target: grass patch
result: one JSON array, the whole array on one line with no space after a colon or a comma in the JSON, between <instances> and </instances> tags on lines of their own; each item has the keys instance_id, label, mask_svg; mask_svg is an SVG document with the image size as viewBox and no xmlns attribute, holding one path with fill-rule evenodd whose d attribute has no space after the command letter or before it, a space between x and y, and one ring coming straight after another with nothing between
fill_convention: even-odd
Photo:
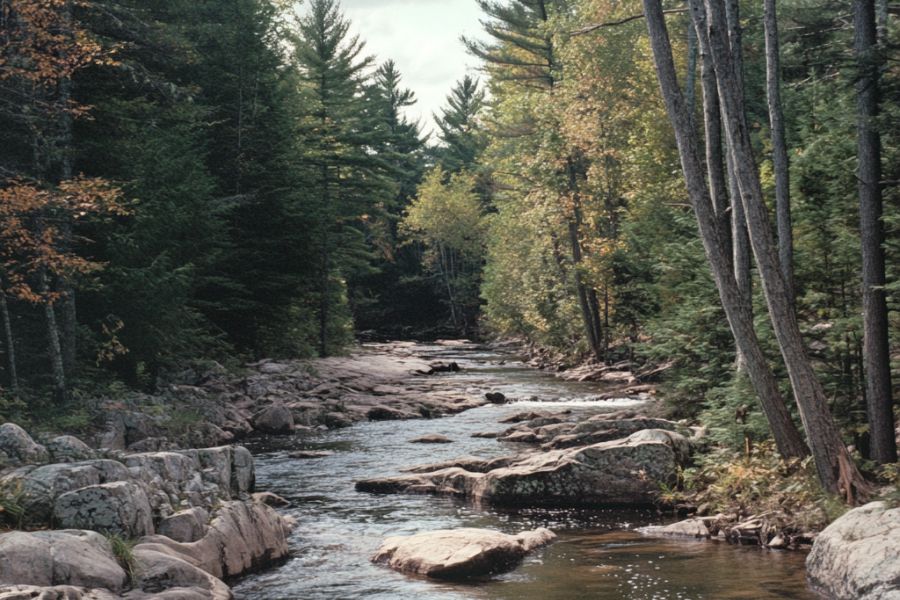
<instances>
[{"instance_id":1,"label":"grass patch","mask_svg":"<svg viewBox=\"0 0 900 600\"><path fill-rule=\"evenodd\" d=\"M117 534L109 534L106 536L109 543L114 557L126 573L129 581L133 586L136 580L137 569L136 560L134 556L134 548L137 540L127 539Z\"/></svg>"},{"instance_id":2,"label":"grass patch","mask_svg":"<svg viewBox=\"0 0 900 600\"><path fill-rule=\"evenodd\" d=\"M14 486L7 485L0 488L0 520L6 528L21 529L23 526L26 510L24 504L24 492L22 491L21 484Z\"/></svg>"}]
</instances>

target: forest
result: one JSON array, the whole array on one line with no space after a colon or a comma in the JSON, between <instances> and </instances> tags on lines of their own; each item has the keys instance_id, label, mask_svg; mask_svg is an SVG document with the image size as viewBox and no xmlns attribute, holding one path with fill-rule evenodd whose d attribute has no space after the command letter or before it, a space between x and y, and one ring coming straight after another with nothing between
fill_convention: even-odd
<instances>
[{"instance_id":1,"label":"forest","mask_svg":"<svg viewBox=\"0 0 900 600\"><path fill-rule=\"evenodd\" d=\"M784 459L811 456L820 485L850 502L866 495L872 474L896 478L895 412L900 363L900 191L900 59L896 4L881 0L832 1L480 0L485 37L461 40L483 68L449 86L432 135L404 112L417 101L391 57L372 57L335 0L194 2L186 0L0 0L0 311L3 320L0 413L4 419L64 423L90 418L91 398L158 389L187 368L217 363L232 369L254 359L338 356L359 340L453 338L516 339L563 369L589 361L656 372L669 415L702 423L738 452L771 442Z\"/></svg>"}]
</instances>

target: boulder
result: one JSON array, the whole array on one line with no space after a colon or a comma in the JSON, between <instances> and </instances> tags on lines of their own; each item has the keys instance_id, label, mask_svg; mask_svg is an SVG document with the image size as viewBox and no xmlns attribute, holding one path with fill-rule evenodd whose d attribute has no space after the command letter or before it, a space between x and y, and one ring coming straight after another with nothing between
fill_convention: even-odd
<instances>
[{"instance_id":1,"label":"boulder","mask_svg":"<svg viewBox=\"0 0 900 600\"><path fill-rule=\"evenodd\" d=\"M499 392L489 392L485 394L485 398L492 404L504 404L508 402L507 397L503 394Z\"/></svg>"},{"instance_id":2,"label":"boulder","mask_svg":"<svg viewBox=\"0 0 900 600\"><path fill-rule=\"evenodd\" d=\"M116 481L127 481L132 479L130 472L123 464L117 461L104 459L98 460L61 464L54 464L37 467L23 467L6 474L0 481L0 485L21 490L26 522L33 525L46 525L50 520L57 497L68 492L89 486Z\"/></svg>"},{"instance_id":3,"label":"boulder","mask_svg":"<svg viewBox=\"0 0 900 600\"><path fill-rule=\"evenodd\" d=\"M177 542L188 543L198 541L204 537L208 529L209 513L201 507L194 507L174 514L161 520L157 528L157 533L165 536Z\"/></svg>"},{"instance_id":4,"label":"boulder","mask_svg":"<svg viewBox=\"0 0 900 600\"><path fill-rule=\"evenodd\" d=\"M442 444L453 443L453 441L445 436L437 434L427 434L414 439L408 441L411 443L434 444Z\"/></svg>"},{"instance_id":5,"label":"boulder","mask_svg":"<svg viewBox=\"0 0 900 600\"><path fill-rule=\"evenodd\" d=\"M68 435L64 435L53 438L46 443L46 447L49 452L53 462L58 463L76 462L90 460L97 458L95 451L82 441L76 437Z\"/></svg>"},{"instance_id":6,"label":"boulder","mask_svg":"<svg viewBox=\"0 0 900 600\"><path fill-rule=\"evenodd\" d=\"M806 562L808 578L813 588L828 597L837 600L900 600L900 508L892 508L884 502L873 502L850 511L835 521L818 535Z\"/></svg>"},{"instance_id":7,"label":"boulder","mask_svg":"<svg viewBox=\"0 0 900 600\"><path fill-rule=\"evenodd\" d=\"M387 538L372 559L373 562L385 564L395 570L441 579L461 579L484 576L509 571L519 564L526 554L536 548L551 542L556 536L550 531L543 528L513 536L490 530L464 528L453 530L440 530L409 536Z\"/></svg>"},{"instance_id":8,"label":"boulder","mask_svg":"<svg viewBox=\"0 0 900 600\"><path fill-rule=\"evenodd\" d=\"M669 445L659 442L640 442L625 440L615 440L580 448L552 451L531 456L513 463L507 467L488 472L476 483L472 493L474 497L496 504L527 505L563 505L570 506L603 504L648 505L655 503L661 484L673 484L677 475L676 455Z\"/></svg>"},{"instance_id":9,"label":"boulder","mask_svg":"<svg viewBox=\"0 0 900 600\"><path fill-rule=\"evenodd\" d=\"M268 506L252 502L232 501L223 504L209 524L206 534L199 540L188 543L179 542L164 536L151 536L143 538L139 547L177 557L220 579L233 577L257 570L288 555L288 548L283 518L273 509Z\"/></svg>"},{"instance_id":10,"label":"boulder","mask_svg":"<svg viewBox=\"0 0 900 600\"><path fill-rule=\"evenodd\" d=\"M289 408L279 401L276 401L269 406L258 413L253 420L253 426L259 431L272 434L284 434L291 433L294 429L294 418Z\"/></svg>"},{"instance_id":11,"label":"boulder","mask_svg":"<svg viewBox=\"0 0 900 600\"><path fill-rule=\"evenodd\" d=\"M128 579L125 572L113 556L109 543L103 536L94 531L64 531L11 532L0 535L0 582L11 585L23 585L44 587L62 585L90 588L101 588L117 593L123 589Z\"/></svg>"},{"instance_id":12,"label":"boulder","mask_svg":"<svg viewBox=\"0 0 900 600\"><path fill-rule=\"evenodd\" d=\"M676 454L667 443L615 440L580 448L558 450L503 460L505 465L482 473L471 472L457 467L444 468L430 473L418 473L401 476L356 481L356 490L375 493L422 493L460 496L499 505L538 506L651 505L655 503L662 484L673 484L677 476Z\"/></svg>"},{"instance_id":13,"label":"boulder","mask_svg":"<svg viewBox=\"0 0 900 600\"><path fill-rule=\"evenodd\" d=\"M151 599L162 600L231 600L233 596L228 587L219 579L176 554L154 544L139 544L134 550L137 577L136 590L128 593L125 598L137 600Z\"/></svg>"},{"instance_id":14,"label":"boulder","mask_svg":"<svg viewBox=\"0 0 900 600\"><path fill-rule=\"evenodd\" d=\"M646 429L655 429L688 433L689 431L673 421L639 416L630 418L614 418L609 415L600 414L580 422L565 430L559 431L558 435L545 444L546 449L566 448L597 443L625 438L638 431Z\"/></svg>"},{"instance_id":15,"label":"boulder","mask_svg":"<svg viewBox=\"0 0 900 600\"><path fill-rule=\"evenodd\" d=\"M60 527L74 529L84 529L107 533L114 533L130 539L154 534L154 530L151 507L147 495L142 487L132 482L120 481L88 486L62 494L56 500L54 507L54 520Z\"/></svg>"},{"instance_id":16,"label":"boulder","mask_svg":"<svg viewBox=\"0 0 900 600\"><path fill-rule=\"evenodd\" d=\"M35 442L24 429L13 423L4 423L0 428L0 450L15 462L22 464L43 464L49 460L49 453L45 447Z\"/></svg>"}]
</instances>

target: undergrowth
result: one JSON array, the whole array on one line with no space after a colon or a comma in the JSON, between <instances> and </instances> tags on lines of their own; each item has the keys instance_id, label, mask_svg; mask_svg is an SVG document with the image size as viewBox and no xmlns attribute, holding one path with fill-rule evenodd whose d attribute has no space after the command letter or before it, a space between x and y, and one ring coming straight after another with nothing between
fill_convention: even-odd
<instances>
[{"instance_id":1,"label":"undergrowth","mask_svg":"<svg viewBox=\"0 0 900 600\"><path fill-rule=\"evenodd\" d=\"M773 442L757 444L749 457L730 450L720 449L699 457L696 466L683 471L681 500L693 503L709 514L722 513L738 520L755 515L766 514L769 521L777 523L782 527L799 531L819 531L849 509L838 497L824 493L818 483L811 458L784 462L776 451Z\"/></svg>"}]
</instances>

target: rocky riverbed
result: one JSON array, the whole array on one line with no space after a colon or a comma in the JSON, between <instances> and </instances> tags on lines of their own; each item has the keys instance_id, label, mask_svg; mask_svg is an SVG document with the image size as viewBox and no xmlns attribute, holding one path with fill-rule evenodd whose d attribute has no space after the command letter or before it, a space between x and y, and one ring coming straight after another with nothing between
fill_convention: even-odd
<instances>
[{"instance_id":1,"label":"rocky riverbed","mask_svg":"<svg viewBox=\"0 0 900 600\"><path fill-rule=\"evenodd\" d=\"M454 342L434 345L386 344L369 346L347 357L313 361L255 363L237 377L221 373L187 374L161 394L108 403L105 427L84 441L67 435L30 435L11 423L0 426L0 490L11 508L0 516L25 530L0 534L0 599L25 598L315 599L419 597L423 600L475 598L744 598L751 588L755 598L813 598L805 582L804 554L727 545L734 524L710 516L677 523L659 512L659 490L671 485L703 439L704 431L654 416L650 387L609 368L572 370L567 380L536 372L510 356L473 345ZM855 514L856 525L836 525L809 558L815 588L837 598L894 598L893 559L848 560L843 539L888 549L897 543L896 512L884 507ZM464 584L430 582L387 570L381 565L438 578L477 577Z\"/></svg>"}]
</instances>

